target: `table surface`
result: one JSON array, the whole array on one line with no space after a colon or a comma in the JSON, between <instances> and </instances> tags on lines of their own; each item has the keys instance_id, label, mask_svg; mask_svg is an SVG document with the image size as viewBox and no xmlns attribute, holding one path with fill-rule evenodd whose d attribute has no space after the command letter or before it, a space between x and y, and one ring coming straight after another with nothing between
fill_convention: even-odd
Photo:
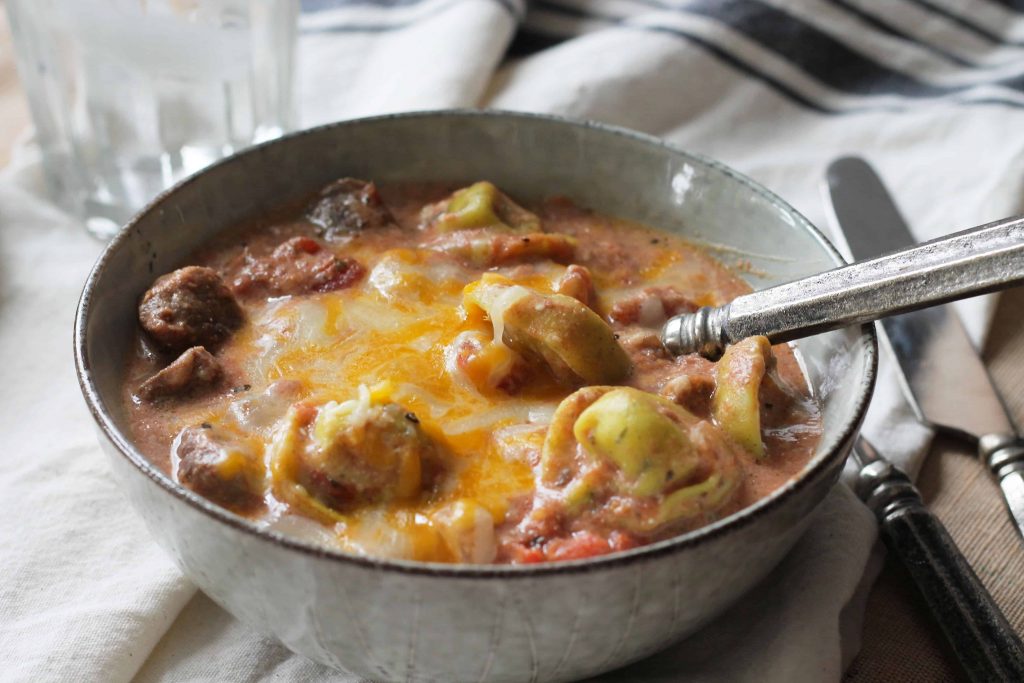
<instances>
[{"instance_id":1,"label":"table surface","mask_svg":"<svg viewBox=\"0 0 1024 683\"><path fill-rule=\"evenodd\" d=\"M1024 633L1024 546L1013 529L996 487L982 464L971 453L951 441L937 438L917 482L926 501L947 527L1018 633ZM964 677L905 572L894 560L888 558L879 580L868 599L861 650L845 676L846 683L865 683L879 681L955 681ZM1003 293L983 356L991 374L1020 425L1024 423L1024 287ZM0 10L0 169L8 163L13 145L30 124L28 112L13 63L6 15Z\"/></svg>"}]
</instances>

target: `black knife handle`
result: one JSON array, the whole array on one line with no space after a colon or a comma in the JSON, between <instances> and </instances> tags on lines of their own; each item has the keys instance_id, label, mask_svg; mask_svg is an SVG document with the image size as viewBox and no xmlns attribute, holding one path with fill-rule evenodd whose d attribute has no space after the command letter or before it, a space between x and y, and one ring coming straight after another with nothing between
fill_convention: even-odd
<instances>
[{"instance_id":1,"label":"black knife handle","mask_svg":"<svg viewBox=\"0 0 1024 683\"><path fill-rule=\"evenodd\" d=\"M979 441L979 455L991 471L1003 492L1005 501L1018 532L1024 537L1024 439L1014 434L989 434L981 437Z\"/></svg>"},{"instance_id":2,"label":"black knife handle","mask_svg":"<svg viewBox=\"0 0 1024 683\"><path fill-rule=\"evenodd\" d=\"M978 683L999 681L1016 682L1024 681L1024 646L943 525L924 505L920 494L904 473L889 462L880 460L863 467L858 484L858 492L879 519L883 539L890 551L898 557L909 573L970 679Z\"/></svg>"}]
</instances>

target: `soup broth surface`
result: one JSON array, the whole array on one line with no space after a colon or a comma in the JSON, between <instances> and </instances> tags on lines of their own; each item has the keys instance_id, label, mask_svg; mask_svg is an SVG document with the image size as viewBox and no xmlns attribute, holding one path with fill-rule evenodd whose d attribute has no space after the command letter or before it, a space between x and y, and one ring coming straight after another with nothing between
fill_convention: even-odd
<instances>
[{"instance_id":1,"label":"soup broth surface","mask_svg":"<svg viewBox=\"0 0 1024 683\"><path fill-rule=\"evenodd\" d=\"M791 347L752 337L733 347L716 363L694 355L672 358L657 337L667 317L707 305L721 305L750 288L702 249L664 232L587 210L560 196L526 208L487 182L460 189L423 183L385 186L344 178L303 204L228 231L194 254L186 266L157 280L140 305L140 328L123 389L134 441L145 455L186 487L269 528L358 554L438 562L527 563L587 557L635 547L700 527L753 503L795 476L810 459L821 434L820 415Z\"/></svg>"}]
</instances>

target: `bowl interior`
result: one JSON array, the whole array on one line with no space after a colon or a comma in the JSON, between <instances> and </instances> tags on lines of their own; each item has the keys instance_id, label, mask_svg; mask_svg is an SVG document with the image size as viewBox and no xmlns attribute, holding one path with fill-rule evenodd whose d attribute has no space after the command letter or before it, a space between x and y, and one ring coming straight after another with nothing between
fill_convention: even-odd
<instances>
[{"instance_id":1,"label":"bowl interior","mask_svg":"<svg viewBox=\"0 0 1024 683\"><path fill-rule=\"evenodd\" d=\"M355 176L381 181L426 180L463 183L487 178L523 202L561 194L600 212L639 221L708 246L726 265L744 265L740 273L755 289L838 266L843 260L819 232L789 206L755 183L716 163L680 152L650 137L615 129L536 116L471 112L442 112L392 116L336 124L296 134L226 159L157 198L114 239L89 278L79 312L76 345L88 401L132 460L168 487L171 480L146 466L143 456L130 447L120 393L125 358L132 348L138 299L156 276L179 266L197 246L222 229L306 195L340 176ZM839 330L801 341L800 353L823 410L825 434L807 470L833 459L860 421L872 387L876 348L868 327ZM784 495L792 482L762 502ZM196 496L185 493L195 504L204 505Z\"/></svg>"}]
</instances>

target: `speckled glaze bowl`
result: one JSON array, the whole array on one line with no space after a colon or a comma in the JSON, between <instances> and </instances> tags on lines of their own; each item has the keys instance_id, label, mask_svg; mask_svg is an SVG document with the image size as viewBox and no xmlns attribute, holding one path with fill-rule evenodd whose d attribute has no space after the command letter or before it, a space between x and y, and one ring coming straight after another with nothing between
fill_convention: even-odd
<instances>
[{"instance_id":1,"label":"speckled glaze bowl","mask_svg":"<svg viewBox=\"0 0 1024 683\"><path fill-rule=\"evenodd\" d=\"M840 472L869 400L875 374L876 344L871 327L841 330L801 342L806 369L823 408L825 433L814 459L790 482L753 506L702 529L646 547L593 559L531 566L463 566L378 560L330 550L264 530L177 485L132 446L120 402L120 385L136 327L136 303L155 276L179 266L194 249L223 228L311 192L342 175L377 180L493 181L517 198L532 201L558 192L601 212L638 220L711 246L724 262L744 260L748 279L756 288L836 266L842 257L806 219L761 186L710 160L681 152L653 138L615 128L545 117L502 113L442 112L392 116L345 122L291 135L223 160L158 197L114 238L85 284L75 324L75 353L81 387L123 488L157 540L199 587L237 618L315 661L372 679L430 681L554 681L585 677L640 659L697 630L762 579L796 542Z\"/></svg>"}]
</instances>

